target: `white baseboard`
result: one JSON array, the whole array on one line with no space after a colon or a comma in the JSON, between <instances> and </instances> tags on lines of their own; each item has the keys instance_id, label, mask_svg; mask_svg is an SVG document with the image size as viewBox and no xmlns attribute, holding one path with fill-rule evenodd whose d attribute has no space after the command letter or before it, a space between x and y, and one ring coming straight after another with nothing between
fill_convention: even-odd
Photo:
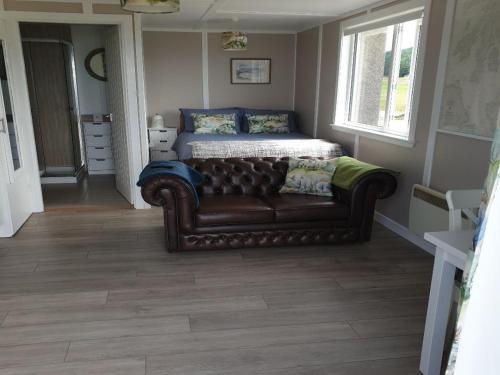
<instances>
[{"instance_id":1,"label":"white baseboard","mask_svg":"<svg viewBox=\"0 0 500 375\"><path fill-rule=\"evenodd\" d=\"M61 176L59 177L42 177L40 178L41 182L42 185L49 184L77 184L78 180L76 176Z\"/></svg>"},{"instance_id":2,"label":"white baseboard","mask_svg":"<svg viewBox=\"0 0 500 375\"><path fill-rule=\"evenodd\" d=\"M90 175L114 175L116 174L116 170L102 170L98 171L94 170L89 170L88 173Z\"/></svg>"},{"instance_id":3,"label":"white baseboard","mask_svg":"<svg viewBox=\"0 0 500 375\"><path fill-rule=\"evenodd\" d=\"M424 250L432 255L435 255L435 246L430 243L421 237L412 232L407 228L400 224L376 211L374 217L375 221L376 221L405 239Z\"/></svg>"},{"instance_id":4,"label":"white baseboard","mask_svg":"<svg viewBox=\"0 0 500 375\"><path fill-rule=\"evenodd\" d=\"M75 172L75 167L71 166L67 166L57 167L49 166L51 167L45 167L45 173L48 174L71 174Z\"/></svg>"}]
</instances>

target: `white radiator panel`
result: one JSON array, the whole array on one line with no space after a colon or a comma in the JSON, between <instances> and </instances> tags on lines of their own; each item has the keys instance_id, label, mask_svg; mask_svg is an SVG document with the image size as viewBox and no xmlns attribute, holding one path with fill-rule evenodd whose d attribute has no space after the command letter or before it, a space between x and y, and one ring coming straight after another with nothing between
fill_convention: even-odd
<instances>
[{"instance_id":1,"label":"white radiator panel","mask_svg":"<svg viewBox=\"0 0 500 375\"><path fill-rule=\"evenodd\" d=\"M412 191L410 204L409 225L409 229L414 233L423 237L425 232L444 231L449 230L449 213L445 195L422 185L414 185Z\"/></svg>"},{"instance_id":2,"label":"white radiator panel","mask_svg":"<svg viewBox=\"0 0 500 375\"><path fill-rule=\"evenodd\" d=\"M107 77L106 86L107 104L109 112L112 114L112 138L116 176L116 188L129 202L133 202L133 196L132 187L130 181L129 159L130 155L127 134L123 78L120 45L120 38L118 26L112 26L106 31L105 40L105 53Z\"/></svg>"}]
</instances>

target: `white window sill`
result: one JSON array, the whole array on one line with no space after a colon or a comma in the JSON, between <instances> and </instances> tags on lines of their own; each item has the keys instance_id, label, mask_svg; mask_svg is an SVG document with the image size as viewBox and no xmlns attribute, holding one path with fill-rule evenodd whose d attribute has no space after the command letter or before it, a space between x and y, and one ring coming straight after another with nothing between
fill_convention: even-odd
<instances>
[{"instance_id":1,"label":"white window sill","mask_svg":"<svg viewBox=\"0 0 500 375\"><path fill-rule=\"evenodd\" d=\"M414 141L410 140L405 137L394 134L382 132L366 127L361 126L357 126L353 124L331 124L332 128L336 130L372 139L383 142L389 143L400 146L404 147L413 148L415 144Z\"/></svg>"}]
</instances>

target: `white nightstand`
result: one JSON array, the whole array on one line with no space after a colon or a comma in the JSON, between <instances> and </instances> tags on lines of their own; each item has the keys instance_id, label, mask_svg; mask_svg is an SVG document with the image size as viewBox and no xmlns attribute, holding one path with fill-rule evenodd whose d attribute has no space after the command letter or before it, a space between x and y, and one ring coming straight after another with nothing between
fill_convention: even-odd
<instances>
[{"instance_id":1,"label":"white nightstand","mask_svg":"<svg viewBox=\"0 0 500 375\"><path fill-rule=\"evenodd\" d=\"M83 128L85 139L85 143L87 163L87 167L89 175L104 174L115 174L115 168L112 148L111 123L109 122L83 122Z\"/></svg>"},{"instance_id":2,"label":"white nightstand","mask_svg":"<svg viewBox=\"0 0 500 375\"><path fill-rule=\"evenodd\" d=\"M150 161L173 160L177 160L177 156L176 152L171 149L177 137L177 128L150 129L152 128L148 129L149 134L150 156Z\"/></svg>"}]
</instances>

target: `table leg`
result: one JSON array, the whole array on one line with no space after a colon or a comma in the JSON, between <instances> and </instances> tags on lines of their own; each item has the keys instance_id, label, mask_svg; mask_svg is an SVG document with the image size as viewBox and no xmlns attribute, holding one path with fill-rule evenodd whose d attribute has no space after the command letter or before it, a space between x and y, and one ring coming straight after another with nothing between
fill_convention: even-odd
<instances>
[{"instance_id":1,"label":"table leg","mask_svg":"<svg viewBox=\"0 0 500 375\"><path fill-rule=\"evenodd\" d=\"M445 253L437 247L435 257L430 294L429 298L420 365L420 371L425 375L438 375L440 374L444 345L446 331L449 315L454 284L454 279L456 268L454 265L446 261Z\"/></svg>"}]
</instances>

